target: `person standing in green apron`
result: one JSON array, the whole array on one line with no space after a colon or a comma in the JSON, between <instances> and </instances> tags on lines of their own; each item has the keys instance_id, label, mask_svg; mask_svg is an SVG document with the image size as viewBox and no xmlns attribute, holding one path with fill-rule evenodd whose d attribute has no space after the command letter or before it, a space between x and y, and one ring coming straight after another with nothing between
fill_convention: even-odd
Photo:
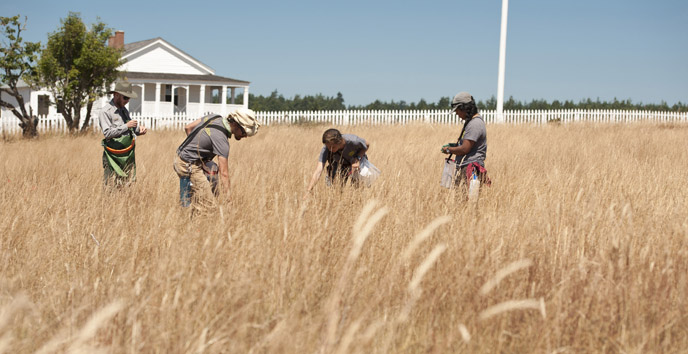
<instances>
[{"instance_id":1,"label":"person standing in green apron","mask_svg":"<svg viewBox=\"0 0 688 354\"><path fill-rule=\"evenodd\" d=\"M147 129L136 121L132 120L126 107L130 98L137 98L137 94L133 90L130 83L125 79L116 83L114 90L109 92L113 94L113 98L102 110L99 115L99 124L104 137L101 143L104 149L102 160L104 171L104 185L120 187L135 181L136 172L135 153L135 141L137 135L146 135Z\"/></svg>"}]
</instances>

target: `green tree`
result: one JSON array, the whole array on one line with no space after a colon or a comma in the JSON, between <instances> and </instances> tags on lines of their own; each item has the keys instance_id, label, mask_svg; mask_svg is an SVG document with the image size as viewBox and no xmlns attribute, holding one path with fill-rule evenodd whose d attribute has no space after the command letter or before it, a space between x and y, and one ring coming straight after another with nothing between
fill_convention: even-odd
<instances>
[{"instance_id":1,"label":"green tree","mask_svg":"<svg viewBox=\"0 0 688 354\"><path fill-rule=\"evenodd\" d=\"M292 98L286 98L276 90L268 96L249 94L249 103L251 108L257 111L332 110L412 110L416 109L423 110L449 110L452 97L442 97L435 103L429 103L424 99L420 99L417 103L413 102L399 101L384 102L378 99L366 105L354 105L344 106L344 96L339 91L335 97L328 97L321 94L301 96L297 94ZM534 99L529 102L517 101L512 95L504 104L504 110L519 110L523 109L532 110L573 109L631 109L688 112L688 106L680 101L672 106L663 101L659 104L635 104L629 99L620 101L615 98L610 102L601 102L598 97L595 102L589 98L576 103L572 100L553 100L551 103L544 99ZM494 95L484 101L477 101L478 109L483 110L495 110L498 103Z\"/></svg>"},{"instance_id":2,"label":"green tree","mask_svg":"<svg viewBox=\"0 0 688 354\"><path fill-rule=\"evenodd\" d=\"M433 108L434 109L450 109L451 103L451 98L447 97L442 97L435 105Z\"/></svg>"},{"instance_id":3,"label":"green tree","mask_svg":"<svg viewBox=\"0 0 688 354\"><path fill-rule=\"evenodd\" d=\"M40 49L40 43L24 42L20 34L26 27L26 17L23 25L19 20L19 15L11 17L0 17L0 81L2 85L0 92L13 97L17 105L4 100L0 94L0 106L10 109L15 116L19 119L24 137L38 137L36 127L38 120L31 111L27 112L24 98L19 92L17 85L20 79L27 83L31 82L30 77L35 74L35 63L37 54Z\"/></svg>"},{"instance_id":4,"label":"green tree","mask_svg":"<svg viewBox=\"0 0 688 354\"><path fill-rule=\"evenodd\" d=\"M113 32L105 24L99 21L91 26L91 30L87 30L78 13L70 12L67 18L62 20L62 26L55 32L49 35L48 42L38 63L39 82L50 90L57 99L56 106L63 116L71 132L75 132L79 127L81 120L81 110L86 106L86 113L80 130L86 130L90 124L91 112L94 102L105 94L107 90L117 77L117 68L122 64L121 57L121 50L106 46L106 42Z\"/></svg>"},{"instance_id":5,"label":"green tree","mask_svg":"<svg viewBox=\"0 0 688 354\"><path fill-rule=\"evenodd\" d=\"M338 107L333 109L341 110L346 109L346 108L344 104L345 101L341 92L338 92L336 97L336 101L335 106Z\"/></svg>"}]
</instances>

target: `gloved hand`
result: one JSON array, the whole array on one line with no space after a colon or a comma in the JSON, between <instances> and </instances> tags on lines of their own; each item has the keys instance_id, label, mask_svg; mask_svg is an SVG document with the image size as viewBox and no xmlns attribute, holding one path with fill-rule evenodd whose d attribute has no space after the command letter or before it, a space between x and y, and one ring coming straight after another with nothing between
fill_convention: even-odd
<instances>
[{"instance_id":1,"label":"gloved hand","mask_svg":"<svg viewBox=\"0 0 688 354\"><path fill-rule=\"evenodd\" d=\"M442 146L441 151L442 153L449 154L449 151L447 149L450 147L455 147L459 145L456 143L449 143Z\"/></svg>"}]
</instances>

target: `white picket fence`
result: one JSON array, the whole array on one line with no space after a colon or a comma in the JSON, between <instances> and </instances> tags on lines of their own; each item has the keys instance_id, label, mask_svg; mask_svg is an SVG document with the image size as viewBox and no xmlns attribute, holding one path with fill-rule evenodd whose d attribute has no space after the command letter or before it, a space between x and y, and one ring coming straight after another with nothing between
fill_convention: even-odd
<instances>
[{"instance_id":1,"label":"white picket fence","mask_svg":"<svg viewBox=\"0 0 688 354\"><path fill-rule=\"evenodd\" d=\"M420 123L435 124L461 124L461 119L447 110L399 110L395 111L379 110L344 110L340 111L293 111L271 112L259 112L258 116L261 122L268 125L273 124L285 124L318 123L338 125L367 125ZM480 111L487 124L545 124L549 122L569 123L578 122L617 123L625 123L645 121L664 122L688 122L688 112L631 111L627 110L531 110L505 111L500 118L494 110Z\"/></svg>"},{"instance_id":2,"label":"white picket fence","mask_svg":"<svg viewBox=\"0 0 688 354\"><path fill-rule=\"evenodd\" d=\"M461 124L460 118L446 110L341 110L339 111L297 111L257 112L258 119L264 125L287 124L363 125L406 124L413 123L438 124ZM628 123L645 121L649 122L682 123L688 122L688 112L669 112L626 110L530 110L506 111L499 118L495 110L480 112L487 124L546 124L555 122L565 124L577 122L608 123ZM185 124L198 118L196 115L189 117L183 113L167 116L143 116L139 114L132 114L132 119L136 119L151 130L168 129L181 129ZM67 126L62 116L58 115L39 117L38 132L67 132ZM0 134L12 134L21 133L18 119L10 114L4 114L0 121ZM97 117L91 117L91 129L98 131Z\"/></svg>"}]
</instances>

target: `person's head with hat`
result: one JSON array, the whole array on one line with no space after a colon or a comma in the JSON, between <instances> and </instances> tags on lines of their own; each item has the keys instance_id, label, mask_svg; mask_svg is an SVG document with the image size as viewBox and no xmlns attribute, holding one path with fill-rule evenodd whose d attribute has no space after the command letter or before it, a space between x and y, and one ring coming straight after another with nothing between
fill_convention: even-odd
<instances>
[{"instance_id":1,"label":"person's head with hat","mask_svg":"<svg viewBox=\"0 0 688 354\"><path fill-rule=\"evenodd\" d=\"M456 113L460 118L464 120L469 119L478 114L478 110L473 97L467 92L460 92L455 95L451 103L451 111Z\"/></svg>"},{"instance_id":2,"label":"person's head with hat","mask_svg":"<svg viewBox=\"0 0 688 354\"><path fill-rule=\"evenodd\" d=\"M114 90L107 92L113 94L113 101L115 105L119 108L123 108L129 102L130 98L138 98L137 94L134 92L132 87L130 83L125 79L117 81Z\"/></svg>"},{"instance_id":3,"label":"person's head with hat","mask_svg":"<svg viewBox=\"0 0 688 354\"><path fill-rule=\"evenodd\" d=\"M242 107L229 114L227 118L230 124L231 132L235 139L239 140L245 137L253 136L258 133L258 129L261 125L256 118L256 114L253 110Z\"/></svg>"}]
</instances>

